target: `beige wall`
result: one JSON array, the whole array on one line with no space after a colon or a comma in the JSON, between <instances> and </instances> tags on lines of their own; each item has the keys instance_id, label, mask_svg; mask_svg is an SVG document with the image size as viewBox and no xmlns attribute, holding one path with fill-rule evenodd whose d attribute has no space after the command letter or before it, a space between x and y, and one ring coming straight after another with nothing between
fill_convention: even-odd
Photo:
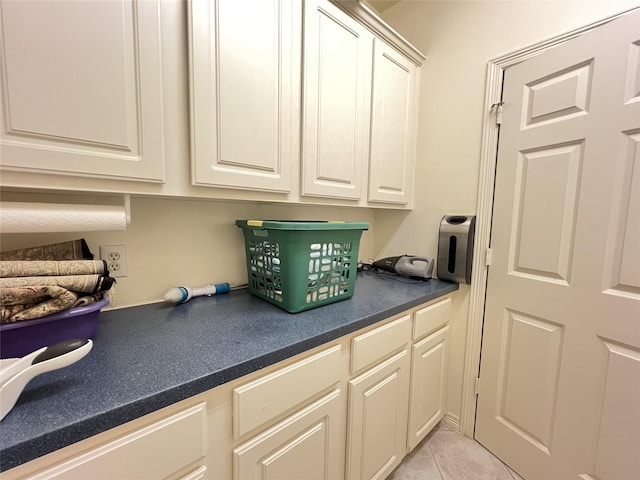
<instances>
[{"instance_id":1,"label":"beige wall","mask_svg":"<svg viewBox=\"0 0 640 480\"><path fill-rule=\"evenodd\" d=\"M427 56L422 72L417 155L415 210L405 216L390 212L376 212L374 246L379 256L410 252L433 256L437 255L437 234L441 217L445 214L475 214L481 139L486 68L489 60L639 5L639 0L563 1L426 1L404 0L384 12L382 16L386 21ZM462 376L465 350L469 289L463 285L454 304L453 342L447 406L448 414L458 420L461 410Z\"/></svg>"},{"instance_id":2,"label":"beige wall","mask_svg":"<svg viewBox=\"0 0 640 480\"><path fill-rule=\"evenodd\" d=\"M212 283L228 282L232 285L246 284L247 278L242 231L234 223L236 219L316 219L373 222L373 213L366 209L345 208L280 206L225 202L133 197L131 204L132 221L125 232L98 232L63 234L5 234L0 237L2 251L85 237L94 255L99 256L99 245L126 244L128 259L128 277L118 279L113 293L115 306L122 307L159 301L167 290L178 285L197 287ZM84 199L98 204L101 198L6 194L2 198L7 201L49 201L54 203ZM364 232L360 244L362 255L373 256L372 232Z\"/></svg>"}]
</instances>

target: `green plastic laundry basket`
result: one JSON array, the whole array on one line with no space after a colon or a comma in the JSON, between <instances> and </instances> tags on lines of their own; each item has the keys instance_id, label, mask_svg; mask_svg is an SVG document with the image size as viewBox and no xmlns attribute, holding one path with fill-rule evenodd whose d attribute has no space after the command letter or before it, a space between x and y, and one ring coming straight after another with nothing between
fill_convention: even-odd
<instances>
[{"instance_id":1,"label":"green plastic laundry basket","mask_svg":"<svg viewBox=\"0 0 640 480\"><path fill-rule=\"evenodd\" d=\"M295 313L350 298L354 295L360 238L363 230L369 229L369 223L345 222L307 221L236 220L236 225L242 229L244 235L249 289L252 294L278 306L291 313Z\"/></svg>"}]
</instances>

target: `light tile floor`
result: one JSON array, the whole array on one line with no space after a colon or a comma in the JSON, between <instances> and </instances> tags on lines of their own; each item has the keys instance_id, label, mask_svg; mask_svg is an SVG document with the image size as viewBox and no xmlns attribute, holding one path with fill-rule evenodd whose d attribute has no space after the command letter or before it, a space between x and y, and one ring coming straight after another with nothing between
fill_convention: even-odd
<instances>
[{"instance_id":1,"label":"light tile floor","mask_svg":"<svg viewBox=\"0 0 640 480\"><path fill-rule=\"evenodd\" d=\"M452 430L447 426L441 423L411 452L386 480L524 480L475 440L465 437Z\"/></svg>"}]
</instances>

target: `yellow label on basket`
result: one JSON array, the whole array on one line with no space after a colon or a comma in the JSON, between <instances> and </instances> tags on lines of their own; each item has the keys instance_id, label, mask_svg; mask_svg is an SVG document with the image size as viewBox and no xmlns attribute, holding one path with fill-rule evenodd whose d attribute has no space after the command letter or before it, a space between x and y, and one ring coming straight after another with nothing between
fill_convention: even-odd
<instances>
[{"instance_id":1,"label":"yellow label on basket","mask_svg":"<svg viewBox=\"0 0 640 480\"><path fill-rule=\"evenodd\" d=\"M263 221L261 220L248 220L247 223L248 226L253 226L260 227L263 225Z\"/></svg>"},{"instance_id":2,"label":"yellow label on basket","mask_svg":"<svg viewBox=\"0 0 640 480\"><path fill-rule=\"evenodd\" d=\"M329 221L326 223L338 223L342 224L347 222L343 221L339 221L335 220L333 221Z\"/></svg>"}]
</instances>

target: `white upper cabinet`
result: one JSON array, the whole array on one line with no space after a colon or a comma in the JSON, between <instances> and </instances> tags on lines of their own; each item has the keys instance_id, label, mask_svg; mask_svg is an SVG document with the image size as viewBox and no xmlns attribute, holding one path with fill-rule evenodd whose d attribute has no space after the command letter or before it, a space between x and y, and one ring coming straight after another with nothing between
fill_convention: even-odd
<instances>
[{"instance_id":1,"label":"white upper cabinet","mask_svg":"<svg viewBox=\"0 0 640 480\"><path fill-rule=\"evenodd\" d=\"M232 0L191 0L189 16L190 85L192 181L194 185L215 186L290 193L292 182L292 168L299 160L300 59L301 37L301 3L296 0L252 0L239 2Z\"/></svg>"},{"instance_id":2,"label":"white upper cabinet","mask_svg":"<svg viewBox=\"0 0 640 480\"><path fill-rule=\"evenodd\" d=\"M0 98L2 109L0 117L0 163L3 171L61 174L153 182L164 182L164 160L159 8L159 1L114 0L97 2L59 1L1 1L0 6L1 45Z\"/></svg>"},{"instance_id":3,"label":"white upper cabinet","mask_svg":"<svg viewBox=\"0 0 640 480\"><path fill-rule=\"evenodd\" d=\"M362 3L350 0L189 0L185 3L160 0L81 1L77 0L0 0L0 187L69 191L121 192L186 197L406 209L412 206L417 104L420 68L424 57Z\"/></svg>"},{"instance_id":4,"label":"white upper cabinet","mask_svg":"<svg viewBox=\"0 0 640 480\"><path fill-rule=\"evenodd\" d=\"M302 196L320 197L353 200L354 204L409 209L412 201L420 66L424 56L393 31L364 5L354 1L305 0L304 68L303 89Z\"/></svg>"},{"instance_id":5,"label":"white upper cabinet","mask_svg":"<svg viewBox=\"0 0 640 480\"><path fill-rule=\"evenodd\" d=\"M359 200L364 196L366 168L368 160L373 34L336 6L325 0L306 0L305 5L304 66L303 88L304 92L302 155L302 195Z\"/></svg>"},{"instance_id":6,"label":"white upper cabinet","mask_svg":"<svg viewBox=\"0 0 640 480\"><path fill-rule=\"evenodd\" d=\"M368 201L401 204L410 204L412 197L416 134L417 94L420 70L413 62L382 41L376 38L374 50L373 93L371 124L371 139Z\"/></svg>"}]
</instances>

